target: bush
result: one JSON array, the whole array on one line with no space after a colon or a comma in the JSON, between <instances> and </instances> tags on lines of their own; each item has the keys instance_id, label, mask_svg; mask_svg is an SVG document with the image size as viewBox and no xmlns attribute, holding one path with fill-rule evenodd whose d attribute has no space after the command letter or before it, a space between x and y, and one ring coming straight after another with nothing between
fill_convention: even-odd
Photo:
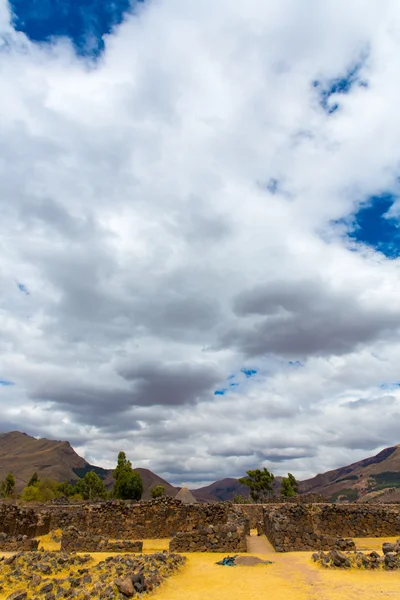
<instances>
[{"instance_id":1,"label":"bush","mask_svg":"<svg viewBox=\"0 0 400 600\"><path fill-rule=\"evenodd\" d=\"M22 500L25 502L38 502L42 501L41 494L40 490L35 486L30 485L24 488L21 493L20 498Z\"/></svg>"}]
</instances>

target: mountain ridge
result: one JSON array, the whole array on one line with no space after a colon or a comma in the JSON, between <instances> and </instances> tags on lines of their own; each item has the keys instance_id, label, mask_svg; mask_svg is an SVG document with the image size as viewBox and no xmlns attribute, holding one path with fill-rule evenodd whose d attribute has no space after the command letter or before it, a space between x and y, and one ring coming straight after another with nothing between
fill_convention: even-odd
<instances>
[{"instance_id":1,"label":"mountain ridge","mask_svg":"<svg viewBox=\"0 0 400 600\"><path fill-rule=\"evenodd\" d=\"M0 434L0 481L11 471L15 476L17 491L25 487L35 470L40 478L46 477L60 481L72 481L84 476L86 472L93 470L103 479L109 490L113 485L113 470L95 466L79 456L68 441L51 440L44 438L35 438L25 433L13 431ZM377 454L346 466L320 474L298 483L300 494L315 493L325 496L329 501L367 501L378 502L383 501L400 502L400 444L383 449ZM225 478L202 487L190 490L199 502L210 502L232 500L235 495L248 496L248 489L235 478ZM167 496L174 497L180 489L153 472L139 467L135 470L141 475L144 486L143 499L151 498L150 489L157 485L163 485ZM282 478L276 477L278 483Z\"/></svg>"}]
</instances>

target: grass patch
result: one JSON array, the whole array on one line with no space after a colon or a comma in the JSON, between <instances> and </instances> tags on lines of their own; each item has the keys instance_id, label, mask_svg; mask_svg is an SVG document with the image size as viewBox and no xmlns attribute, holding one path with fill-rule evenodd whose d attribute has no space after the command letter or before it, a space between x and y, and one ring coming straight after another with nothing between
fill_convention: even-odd
<instances>
[{"instance_id":1,"label":"grass patch","mask_svg":"<svg viewBox=\"0 0 400 600\"><path fill-rule=\"evenodd\" d=\"M357 500L358 494L357 490L347 488L334 493L330 498L331 503L332 502L336 502L339 498L347 500L350 502Z\"/></svg>"}]
</instances>

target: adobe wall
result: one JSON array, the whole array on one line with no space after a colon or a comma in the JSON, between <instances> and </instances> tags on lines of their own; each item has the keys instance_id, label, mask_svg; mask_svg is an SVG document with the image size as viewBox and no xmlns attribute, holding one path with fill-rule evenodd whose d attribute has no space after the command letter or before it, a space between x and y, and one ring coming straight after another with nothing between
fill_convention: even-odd
<instances>
[{"instance_id":1,"label":"adobe wall","mask_svg":"<svg viewBox=\"0 0 400 600\"><path fill-rule=\"evenodd\" d=\"M62 533L61 544L61 550L67 552L142 552L143 548L143 541L118 540L110 541L107 536L99 535L95 535L85 532L80 532L76 527L69 527Z\"/></svg>"},{"instance_id":2,"label":"adobe wall","mask_svg":"<svg viewBox=\"0 0 400 600\"><path fill-rule=\"evenodd\" d=\"M299 550L328 550L333 548L339 537L373 537L396 536L400 535L400 507L396 505L379 505L355 504L349 505L319 504L299 505L282 504L271 506L264 505L263 510L264 532L276 550L281 552Z\"/></svg>"},{"instance_id":3,"label":"adobe wall","mask_svg":"<svg viewBox=\"0 0 400 600\"><path fill-rule=\"evenodd\" d=\"M6 536L17 536L22 535L31 538L49 533L50 529L50 516L44 514L40 514L31 509L21 508L15 505L6 503L0 503L0 533L8 534Z\"/></svg>"},{"instance_id":4,"label":"adobe wall","mask_svg":"<svg viewBox=\"0 0 400 600\"><path fill-rule=\"evenodd\" d=\"M128 502L114 501L95 504L84 504L65 506L47 506L41 509L40 513L50 520L51 529L65 529L71 525L83 532L87 532L97 535L104 535L114 539L147 539L168 538L179 532L185 533L200 529L204 529L211 525L219 525L227 522L230 514L235 510L230 503L202 504L191 504L185 505L178 500L167 498L146 502L134 503Z\"/></svg>"}]
</instances>

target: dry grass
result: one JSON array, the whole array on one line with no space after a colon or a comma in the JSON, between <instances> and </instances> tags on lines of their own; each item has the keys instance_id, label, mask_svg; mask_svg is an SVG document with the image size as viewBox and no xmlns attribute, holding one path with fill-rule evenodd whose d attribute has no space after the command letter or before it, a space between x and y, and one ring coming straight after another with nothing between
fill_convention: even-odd
<instances>
[{"instance_id":1,"label":"dry grass","mask_svg":"<svg viewBox=\"0 0 400 600\"><path fill-rule=\"evenodd\" d=\"M322 569L311 562L311 552L284 553L279 554L269 551L265 553L257 553L261 558L273 561L273 565L252 567L223 567L215 564L225 554L207 553L187 554L188 562L181 571L163 583L160 589L150 596L154 600L335 600L387 600L400 598L400 573L379 571L343 571ZM383 541L392 541L392 539L364 538L355 540L358 548L363 550L372 549L380 550ZM169 540L144 540L144 552L151 553L167 549ZM44 536L41 541L44 547L49 550L56 550L58 546L49 536ZM96 564L111 553L92 554ZM6 595L0 596L0 600L5 600Z\"/></svg>"}]
</instances>

